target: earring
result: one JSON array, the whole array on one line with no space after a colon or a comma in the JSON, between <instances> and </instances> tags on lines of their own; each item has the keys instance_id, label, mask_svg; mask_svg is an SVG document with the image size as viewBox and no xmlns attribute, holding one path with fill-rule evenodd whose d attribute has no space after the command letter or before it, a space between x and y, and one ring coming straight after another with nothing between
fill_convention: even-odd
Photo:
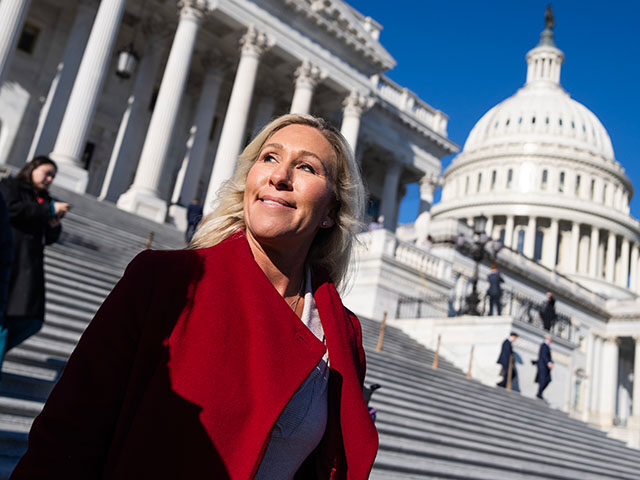
<instances>
[{"instance_id":1,"label":"earring","mask_svg":"<svg viewBox=\"0 0 640 480\"><path fill-rule=\"evenodd\" d=\"M321 224L323 226L321 227L326 227L328 226L328 222L327 220L323 220Z\"/></svg>"}]
</instances>

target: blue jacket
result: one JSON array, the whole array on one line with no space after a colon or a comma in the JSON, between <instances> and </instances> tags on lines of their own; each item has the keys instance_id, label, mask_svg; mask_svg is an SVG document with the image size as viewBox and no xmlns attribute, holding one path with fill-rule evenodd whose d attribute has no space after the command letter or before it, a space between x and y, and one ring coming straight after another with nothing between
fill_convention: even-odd
<instances>
[{"instance_id":1,"label":"blue jacket","mask_svg":"<svg viewBox=\"0 0 640 480\"><path fill-rule=\"evenodd\" d=\"M538 358L537 363L537 374L535 379L536 383L547 384L551 381L551 371L548 366L548 363L552 362L551 354L549 346L545 341L540 346Z\"/></svg>"}]
</instances>

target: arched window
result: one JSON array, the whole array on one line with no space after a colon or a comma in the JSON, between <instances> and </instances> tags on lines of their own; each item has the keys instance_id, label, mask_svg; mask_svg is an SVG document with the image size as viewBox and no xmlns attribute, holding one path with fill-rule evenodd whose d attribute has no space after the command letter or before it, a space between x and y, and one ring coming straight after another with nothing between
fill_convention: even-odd
<instances>
[{"instance_id":1,"label":"arched window","mask_svg":"<svg viewBox=\"0 0 640 480\"><path fill-rule=\"evenodd\" d=\"M543 236L544 236L542 231L541 230L537 230L535 235L534 252L534 260L538 261L541 260L542 256Z\"/></svg>"}]
</instances>

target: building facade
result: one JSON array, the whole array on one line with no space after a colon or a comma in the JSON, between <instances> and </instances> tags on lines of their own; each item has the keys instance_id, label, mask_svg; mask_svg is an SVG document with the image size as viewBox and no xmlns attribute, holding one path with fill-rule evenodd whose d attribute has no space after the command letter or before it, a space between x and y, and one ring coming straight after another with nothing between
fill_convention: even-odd
<instances>
[{"instance_id":1,"label":"building facade","mask_svg":"<svg viewBox=\"0 0 640 480\"><path fill-rule=\"evenodd\" d=\"M18 166L38 154L50 155L60 166L56 183L77 192L87 192L124 209L163 223L166 219L183 227L185 206L198 197L209 210L220 184L231 176L240 150L271 118L289 112L319 114L338 126L356 152L371 196L368 214L385 216L385 227L394 230L404 184L438 176L442 157L458 149L446 136L447 116L383 75L396 64L378 40L382 26L340 1L282 0L77 0L3 0L0 12L10 28L3 29L3 84L0 93L0 162ZM128 78L116 75L121 51L134 51L138 64Z\"/></svg>"}]
</instances>

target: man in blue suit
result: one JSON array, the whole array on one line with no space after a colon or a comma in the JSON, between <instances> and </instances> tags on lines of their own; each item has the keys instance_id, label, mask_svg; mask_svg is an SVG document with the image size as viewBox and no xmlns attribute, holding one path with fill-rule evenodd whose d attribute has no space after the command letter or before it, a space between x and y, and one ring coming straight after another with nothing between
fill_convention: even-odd
<instances>
[{"instance_id":1,"label":"man in blue suit","mask_svg":"<svg viewBox=\"0 0 640 480\"><path fill-rule=\"evenodd\" d=\"M543 400L542 394L551 381L551 372L553 365L550 348L549 346L552 341L551 335L545 335L544 341L540 346L537 362L537 374L535 380L538 385L538 391L536 397Z\"/></svg>"},{"instance_id":2,"label":"man in blue suit","mask_svg":"<svg viewBox=\"0 0 640 480\"><path fill-rule=\"evenodd\" d=\"M502 381L496 385L505 388L507 383L510 359L514 354L512 345L518 337L518 333L511 332L509 338L505 339L502 345L500 354L497 363L501 365L501 374L503 377ZM512 382L517 377L517 373L514 362L512 369L511 376Z\"/></svg>"}]
</instances>

